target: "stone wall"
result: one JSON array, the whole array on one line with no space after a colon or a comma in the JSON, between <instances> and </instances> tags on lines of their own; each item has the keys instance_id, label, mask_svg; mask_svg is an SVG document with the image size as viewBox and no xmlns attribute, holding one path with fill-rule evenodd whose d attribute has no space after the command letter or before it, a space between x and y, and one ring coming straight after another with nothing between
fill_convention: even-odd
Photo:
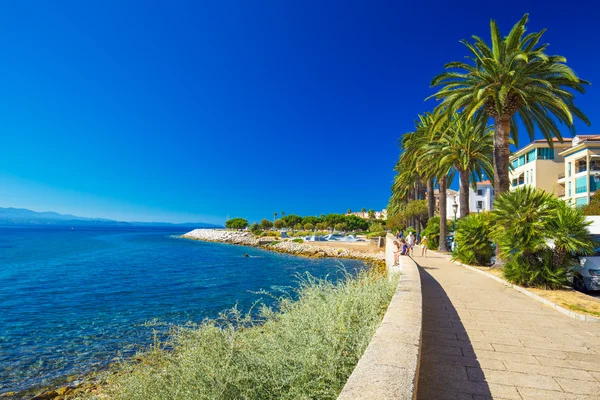
<instances>
[{"instance_id":1,"label":"stone wall","mask_svg":"<svg viewBox=\"0 0 600 400\"><path fill-rule=\"evenodd\" d=\"M399 271L403 274L380 326L375 333L370 343L339 396L337 400L350 400L363 399L367 400L402 399L416 399L421 345L422 319L422 303L421 282L417 264L409 257L401 255ZM386 246L386 262L389 273L393 274L397 269L391 268L393 261L392 236L388 234Z\"/></svg>"}]
</instances>

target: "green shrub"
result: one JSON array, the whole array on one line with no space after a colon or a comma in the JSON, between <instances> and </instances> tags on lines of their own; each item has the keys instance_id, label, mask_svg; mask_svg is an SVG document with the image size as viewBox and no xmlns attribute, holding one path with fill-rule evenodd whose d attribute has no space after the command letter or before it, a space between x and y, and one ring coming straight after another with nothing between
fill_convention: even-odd
<instances>
[{"instance_id":1,"label":"green shrub","mask_svg":"<svg viewBox=\"0 0 600 400\"><path fill-rule=\"evenodd\" d=\"M300 238L299 238L292 239L292 242L297 243L303 243L304 241L304 239Z\"/></svg>"},{"instance_id":2,"label":"green shrub","mask_svg":"<svg viewBox=\"0 0 600 400\"><path fill-rule=\"evenodd\" d=\"M366 235L368 239L372 238L379 237L386 237L387 233L386 231L377 231L375 232L371 232Z\"/></svg>"},{"instance_id":3,"label":"green shrub","mask_svg":"<svg viewBox=\"0 0 600 400\"><path fill-rule=\"evenodd\" d=\"M504 276L508 281L521 286L530 287L539 287L547 289L561 289L563 285L568 284L567 275L569 268L564 265L556 264L553 258L553 251L549 249L545 249L533 254L519 254L508 259L504 266L503 271Z\"/></svg>"},{"instance_id":4,"label":"green shrub","mask_svg":"<svg viewBox=\"0 0 600 400\"><path fill-rule=\"evenodd\" d=\"M281 233L276 231L266 231L263 236L272 237L281 237Z\"/></svg>"},{"instance_id":5,"label":"green shrub","mask_svg":"<svg viewBox=\"0 0 600 400\"><path fill-rule=\"evenodd\" d=\"M282 242L280 241L274 240L276 241L272 241L268 244L271 246L273 246Z\"/></svg>"},{"instance_id":6,"label":"green shrub","mask_svg":"<svg viewBox=\"0 0 600 400\"><path fill-rule=\"evenodd\" d=\"M381 223L377 222L373 222L369 228L369 232L378 232L385 231L385 230L384 226Z\"/></svg>"},{"instance_id":7,"label":"green shrub","mask_svg":"<svg viewBox=\"0 0 600 400\"><path fill-rule=\"evenodd\" d=\"M489 213L482 213L478 214L471 214L457 221L457 230L455 236L455 241L456 245L453 257L456 260L466 264L475 265L488 265L494 253L494 249L490 236L491 232L490 217Z\"/></svg>"},{"instance_id":8,"label":"green shrub","mask_svg":"<svg viewBox=\"0 0 600 400\"><path fill-rule=\"evenodd\" d=\"M587 228L590 223L586 221L581 209L571 207L553 195L541 190L525 186L514 191L503 193L495 201L492 216L494 224L491 237L499 244L502 258L506 260L504 271L506 279L515 284L526 286L535 286L547 288L559 288L566 282L568 267L573 261L573 255L590 253L595 247Z\"/></svg>"},{"instance_id":9,"label":"green shrub","mask_svg":"<svg viewBox=\"0 0 600 400\"><path fill-rule=\"evenodd\" d=\"M218 399L336 399L370 341L385 312L398 281L391 282L382 275L364 272L353 278L348 276L336 284L310 277L304 279L297 293L298 301L293 301L287 296L281 298L277 307L260 307L258 322L248 315L243 316L235 309L223 314L217 321L206 321L197 329L178 329L168 346L174 351L156 349L142 356L142 363L126 365L123 373L107 376L108 381L102 388L103 395L110 399L145 400L171 399L175 400Z\"/></svg>"},{"instance_id":10,"label":"green shrub","mask_svg":"<svg viewBox=\"0 0 600 400\"><path fill-rule=\"evenodd\" d=\"M254 234L257 235L261 233L262 231L258 223L255 222L251 224L248 229Z\"/></svg>"},{"instance_id":11,"label":"green shrub","mask_svg":"<svg viewBox=\"0 0 600 400\"><path fill-rule=\"evenodd\" d=\"M425 229L421 233L421 237L426 236L428 241L427 244L428 249L437 250L439 246L440 226L440 216L435 216L429 219Z\"/></svg>"}]
</instances>

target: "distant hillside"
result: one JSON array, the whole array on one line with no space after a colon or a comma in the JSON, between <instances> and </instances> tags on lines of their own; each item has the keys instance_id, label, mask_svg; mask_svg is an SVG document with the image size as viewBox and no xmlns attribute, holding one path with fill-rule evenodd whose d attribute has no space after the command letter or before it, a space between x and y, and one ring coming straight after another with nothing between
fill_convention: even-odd
<instances>
[{"instance_id":1,"label":"distant hillside","mask_svg":"<svg viewBox=\"0 0 600 400\"><path fill-rule=\"evenodd\" d=\"M81 226L160 226L166 227L171 226L175 227L180 226L201 228L220 227L222 226L200 222L196 223L185 223L177 224L162 222L126 222L100 218L90 218L82 217L66 214L61 214L54 212L36 212L31 210L18 208L4 208L0 207L0 225L58 225Z\"/></svg>"}]
</instances>

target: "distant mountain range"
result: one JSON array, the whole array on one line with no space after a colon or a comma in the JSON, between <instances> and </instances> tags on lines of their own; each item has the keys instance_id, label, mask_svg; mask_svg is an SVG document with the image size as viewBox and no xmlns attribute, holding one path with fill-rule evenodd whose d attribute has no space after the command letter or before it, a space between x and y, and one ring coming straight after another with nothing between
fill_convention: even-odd
<instances>
[{"instance_id":1,"label":"distant mountain range","mask_svg":"<svg viewBox=\"0 0 600 400\"><path fill-rule=\"evenodd\" d=\"M166 227L170 226L177 227L211 228L222 227L222 226L202 222L196 223L182 223L178 224L163 222L126 222L100 218L90 218L82 217L66 214L61 214L54 212L36 212L31 210L18 208L4 208L0 207L0 225L50 225L73 226L121 226L126 227L145 226Z\"/></svg>"}]
</instances>

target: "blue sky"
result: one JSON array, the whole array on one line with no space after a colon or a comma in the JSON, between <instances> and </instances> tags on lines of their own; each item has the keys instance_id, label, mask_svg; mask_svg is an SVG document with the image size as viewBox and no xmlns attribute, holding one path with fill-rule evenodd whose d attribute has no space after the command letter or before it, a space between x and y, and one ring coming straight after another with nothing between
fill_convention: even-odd
<instances>
[{"instance_id":1,"label":"blue sky","mask_svg":"<svg viewBox=\"0 0 600 400\"><path fill-rule=\"evenodd\" d=\"M549 52L563 55L580 76L600 85L598 20L600 13L592 2L570 1L567 8L523 0L501 8L491 2L455 3L376 1L303 1L80 2L3 2L0 6L0 133L0 205L127 220L198 221L223 222L226 217L244 216L253 221L282 211L307 215L386 206L398 152L397 139L412 128L417 114L431 109L435 102L423 100L434 91L428 85L447 61L460 60L467 54L458 40L475 34L489 39L489 18L497 19L504 33L526 12L530 13L529 31L549 28L544 40L551 44ZM598 133L600 93L595 85L576 101L592 120L591 129L578 122L579 133Z\"/></svg>"}]
</instances>

